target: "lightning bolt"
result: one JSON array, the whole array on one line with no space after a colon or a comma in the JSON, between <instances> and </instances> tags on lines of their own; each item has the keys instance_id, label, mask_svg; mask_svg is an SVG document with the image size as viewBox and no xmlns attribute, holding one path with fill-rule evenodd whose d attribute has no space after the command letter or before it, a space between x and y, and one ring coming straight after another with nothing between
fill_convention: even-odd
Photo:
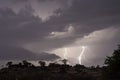
<instances>
[{"instance_id":1,"label":"lightning bolt","mask_svg":"<svg viewBox=\"0 0 120 80\"><path fill-rule=\"evenodd\" d=\"M65 53L64 54L64 59L67 59L67 53L68 55L67 48L64 48Z\"/></svg>"},{"instance_id":2,"label":"lightning bolt","mask_svg":"<svg viewBox=\"0 0 120 80\"><path fill-rule=\"evenodd\" d=\"M83 46L82 45L82 50L79 56L79 64L81 64L81 62L82 56L85 51L85 48L87 47Z\"/></svg>"}]
</instances>

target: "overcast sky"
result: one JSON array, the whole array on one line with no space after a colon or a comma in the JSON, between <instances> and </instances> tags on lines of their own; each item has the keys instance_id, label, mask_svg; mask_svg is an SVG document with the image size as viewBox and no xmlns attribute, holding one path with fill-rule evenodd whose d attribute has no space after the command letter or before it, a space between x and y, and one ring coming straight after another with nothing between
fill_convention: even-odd
<instances>
[{"instance_id":1,"label":"overcast sky","mask_svg":"<svg viewBox=\"0 0 120 80\"><path fill-rule=\"evenodd\" d=\"M55 60L59 58L59 57L68 59L69 63L72 64L79 63L80 54L81 54L83 48L81 47L85 46L85 50L81 58L81 63L85 65L103 65L106 56L110 56L117 47L117 46L120 42L120 35L119 37L120 31L120 1L118 0L0 0L0 60L16 60L29 59L34 60L38 59L51 60ZM34 57L37 55L39 58Z\"/></svg>"}]
</instances>

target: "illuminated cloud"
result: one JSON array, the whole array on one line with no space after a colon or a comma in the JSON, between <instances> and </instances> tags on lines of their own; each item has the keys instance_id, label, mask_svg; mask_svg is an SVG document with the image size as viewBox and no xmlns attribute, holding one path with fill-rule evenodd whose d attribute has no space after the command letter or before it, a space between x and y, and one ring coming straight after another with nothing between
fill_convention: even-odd
<instances>
[{"instance_id":1,"label":"illuminated cloud","mask_svg":"<svg viewBox=\"0 0 120 80\"><path fill-rule=\"evenodd\" d=\"M96 31L95 31L87 35L86 35L82 38L77 39L75 42L77 44L89 45L98 44L102 42L107 42L114 38L119 32L120 28L117 28L112 27L104 29ZM119 38L119 37L118 36L118 38Z\"/></svg>"},{"instance_id":2,"label":"illuminated cloud","mask_svg":"<svg viewBox=\"0 0 120 80\"><path fill-rule=\"evenodd\" d=\"M118 34L120 30L119 28L110 27L110 28L103 29L101 30L95 31L81 38L76 39L75 42L72 43L66 46L65 47L66 49L67 47L67 58L70 62L71 60L71 64L75 64L77 63L81 64L88 65L88 66L92 64L97 65L99 63L101 65L103 64L105 57L111 54L112 54L113 49L115 49L116 44L117 46L117 41L119 41L120 38ZM53 52L62 57L64 57L64 47L62 47L54 50L53 51ZM114 38L117 38L118 40L114 41ZM84 48L84 51L82 47L85 46ZM111 49L108 49L108 45L109 47ZM85 47L86 47L88 48L85 49Z\"/></svg>"},{"instance_id":3,"label":"illuminated cloud","mask_svg":"<svg viewBox=\"0 0 120 80\"><path fill-rule=\"evenodd\" d=\"M58 32L54 31L56 32L51 32L49 37L48 35L48 38L64 38L72 36L74 33L74 27L70 25L70 26L67 27L64 32Z\"/></svg>"}]
</instances>

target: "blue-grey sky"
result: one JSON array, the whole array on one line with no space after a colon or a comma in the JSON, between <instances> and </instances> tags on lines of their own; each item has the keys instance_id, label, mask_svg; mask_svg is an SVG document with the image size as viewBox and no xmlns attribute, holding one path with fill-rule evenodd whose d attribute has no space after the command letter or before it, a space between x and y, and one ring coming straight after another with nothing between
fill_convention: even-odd
<instances>
[{"instance_id":1,"label":"blue-grey sky","mask_svg":"<svg viewBox=\"0 0 120 80\"><path fill-rule=\"evenodd\" d=\"M119 37L120 29L120 1L118 0L0 0L0 54L0 59L3 60L31 59L31 60L42 59L41 58L41 56L46 60L54 60L60 57L63 58L67 58L69 61L69 63L74 64L79 62L79 58L80 54L82 51L82 47L85 46L86 47L81 59L82 64L87 65L94 65L98 64L103 65L104 60L106 56L108 56L112 54L114 50L120 42L120 35ZM40 57L40 58L35 58L36 55ZM33 57L30 56L34 56L34 59L33 58Z\"/></svg>"}]
</instances>

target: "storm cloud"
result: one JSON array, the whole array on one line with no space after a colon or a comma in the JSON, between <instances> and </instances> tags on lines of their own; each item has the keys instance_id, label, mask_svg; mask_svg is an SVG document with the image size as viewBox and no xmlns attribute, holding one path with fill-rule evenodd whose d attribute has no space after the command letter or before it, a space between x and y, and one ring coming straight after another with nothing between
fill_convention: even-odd
<instances>
[{"instance_id":1,"label":"storm cloud","mask_svg":"<svg viewBox=\"0 0 120 80\"><path fill-rule=\"evenodd\" d=\"M105 56L113 54L112 53L112 52L120 42L119 32L120 32L120 1L116 0L59 0L61 1L55 0L24 0L8 0L4 1L0 0L1 5L0 8L0 45L4 45L15 46L20 47L18 48L23 49L27 50L29 54L35 54L37 53L42 56L42 54L41 53L46 51L49 52L55 52L55 54L61 57L63 57L63 52L58 50L58 49L62 49L65 47L69 48L70 47L75 47L88 46L88 51L85 52L86 56L86 60L83 59L83 64L88 65L97 64L103 64L103 59L104 61ZM76 57L78 55L74 50L69 53L68 54L69 59L74 61ZM74 53L75 57L70 58ZM16 51L20 52L22 52L17 49L15 48ZM77 53L80 53L79 49ZM50 53L46 55L50 56ZM3 54L0 53L1 57ZM25 55L20 53L19 53L21 55ZM1 46L1 50L2 52L2 48ZM88 55L92 54L92 56ZM47 56L45 59L47 60ZM15 5L18 4L20 5ZM6 55L8 54L7 52Z\"/></svg>"},{"instance_id":2,"label":"storm cloud","mask_svg":"<svg viewBox=\"0 0 120 80\"><path fill-rule=\"evenodd\" d=\"M16 60L14 61L19 60L17 61L24 60L36 61L41 60L52 61L60 58L60 57L52 53L43 52L39 53L34 53L23 48L12 46L2 45L4 46L0 46L0 54L1 52L0 60L5 60L3 61L8 60Z\"/></svg>"}]
</instances>

